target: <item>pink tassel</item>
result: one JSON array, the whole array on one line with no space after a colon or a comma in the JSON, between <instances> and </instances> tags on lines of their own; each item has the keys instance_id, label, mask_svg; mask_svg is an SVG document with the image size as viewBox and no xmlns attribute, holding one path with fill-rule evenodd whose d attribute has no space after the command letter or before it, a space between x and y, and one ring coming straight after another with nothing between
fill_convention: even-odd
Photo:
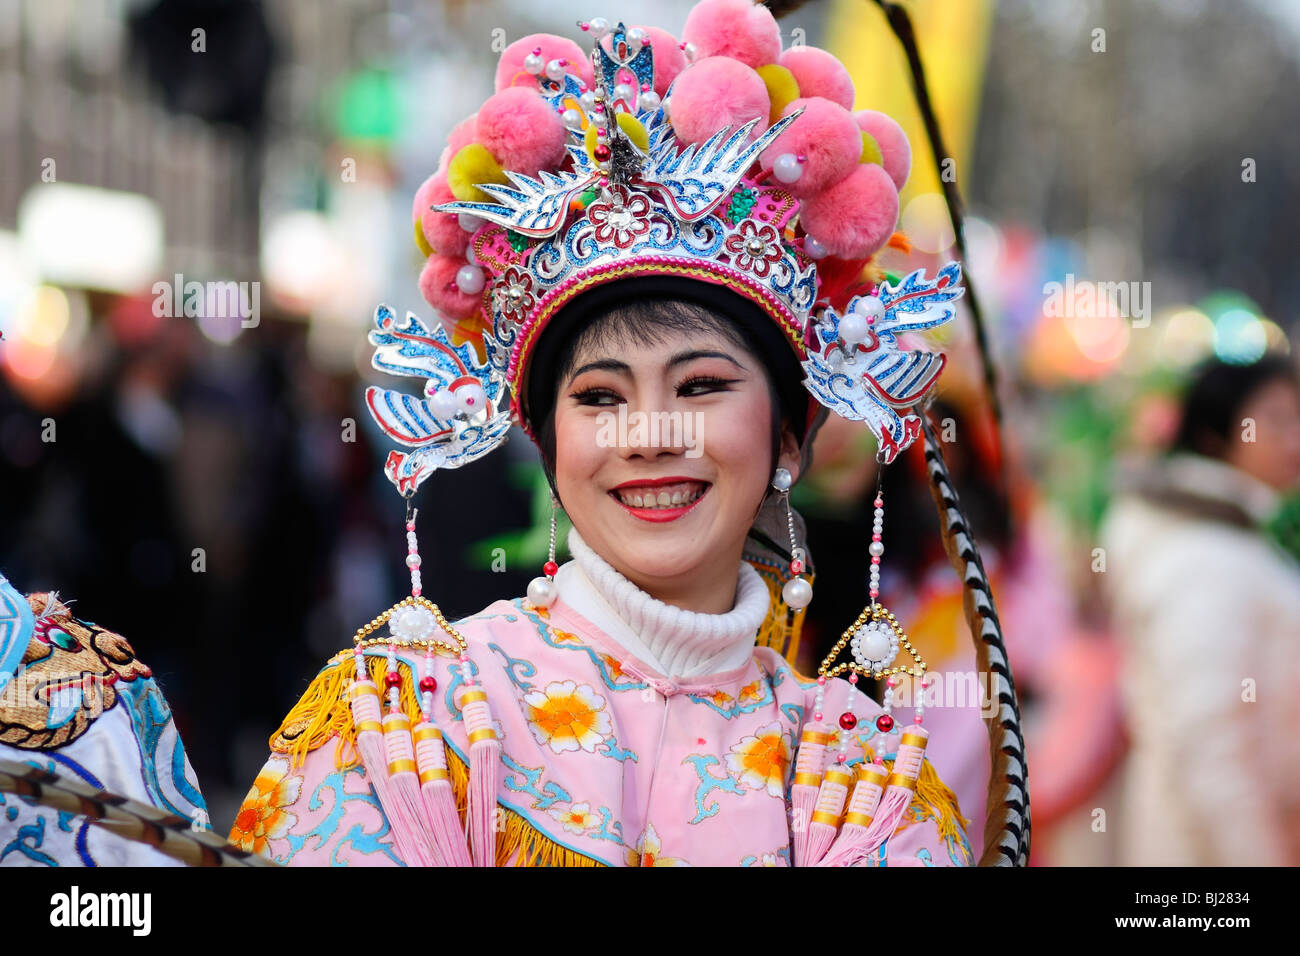
<instances>
[{"instance_id":1,"label":"pink tassel","mask_svg":"<svg viewBox=\"0 0 1300 956\"><path fill-rule=\"evenodd\" d=\"M815 810L810 823L805 866L813 866L825 855L835 839L853 776L837 765L826 770L818 792Z\"/></svg>"},{"instance_id":2,"label":"pink tassel","mask_svg":"<svg viewBox=\"0 0 1300 956\"><path fill-rule=\"evenodd\" d=\"M408 864L418 857L418 852L411 842L411 831L395 825L390 810L394 805L395 798L391 791L386 747L384 739L379 693L375 683L367 677L354 680L349 689L354 724L357 730L357 748L365 768L367 780L374 790L377 799L390 824L399 856ZM358 654L358 673L364 673L364 665Z\"/></svg>"},{"instance_id":3,"label":"pink tassel","mask_svg":"<svg viewBox=\"0 0 1300 956\"><path fill-rule=\"evenodd\" d=\"M876 812L888 779L888 770L881 764L864 763L858 766L857 778L840 833L827 853L816 865L823 867L844 867L858 865L865 862L867 858L865 836Z\"/></svg>"},{"instance_id":4,"label":"pink tassel","mask_svg":"<svg viewBox=\"0 0 1300 956\"><path fill-rule=\"evenodd\" d=\"M485 692L478 686L469 689L460 699L469 739L470 774L467 811L471 857L476 867L495 866L495 822L496 796L501 750L501 746L493 726Z\"/></svg>"},{"instance_id":5,"label":"pink tassel","mask_svg":"<svg viewBox=\"0 0 1300 956\"><path fill-rule=\"evenodd\" d=\"M422 818L423 806L408 718L401 711L391 711L383 717L384 737L387 761L388 786L391 802L384 807L396 839L399 832L404 834L403 844L410 849L411 856L405 858L408 865L431 866L436 862L428 827Z\"/></svg>"},{"instance_id":6,"label":"pink tassel","mask_svg":"<svg viewBox=\"0 0 1300 956\"><path fill-rule=\"evenodd\" d=\"M471 866L471 861L457 809L448 771L444 744L441 731L423 719L414 729L415 752L419 769L420 790L430 829L430 834L437 866Z\"/></svg>"},{"instance_id":7,"label":"pink tassel","mask_svg":"<svg viewBox=\"0 0 1300 956\"><path fill-rule=\"evenodd\" d=\"M817 800L827 745L830 739L829 728L821 722L804 726L796 760L795 773L791 790L791 802L793 810L793 850L795 867L806 865L807 852L811 820Z\"/></svg>"},{"instance_id":8,"label":"pink tassel","mask_svg":"<svg viewBox=\"0 0 1300 956\"><path fill-rule=\"evenodd\" d=\"M928 740L928 730L920 726L915 726L902 734L893 769L888 784L876 813L863 838L864 852L873 852L895 832L912 800L916 781L920 773Z\"/></svg>"}]
</instances>

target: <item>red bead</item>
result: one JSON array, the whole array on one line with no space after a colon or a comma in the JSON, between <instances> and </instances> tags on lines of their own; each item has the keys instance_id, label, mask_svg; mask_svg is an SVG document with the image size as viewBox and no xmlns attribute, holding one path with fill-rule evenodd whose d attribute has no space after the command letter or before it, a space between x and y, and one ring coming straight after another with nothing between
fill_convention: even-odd
<instances>
[{"instance_id":1,"label":"red bead","mask_svg":"<svg viewBox=\"0 0 1300 956\"><path fill-rule=\"evenodd\" d=\"M558 566L556 562L548 560L544 565L544 573L548 576L554 576L558 570Z\"/></svg>"},{"instance_id":2,"label":"red bead","mask_svg":"<svg viewBox=\"0 0 1300 956\"><path fill-rule=\"evenodd\" d=\"M388 672L385 676L385 685L391 688L400 686L402 681L401 675L398 671L394 670Z\"/></svg>"},{"instance_id":3,"label":"red bead","mask_svg":"<svg viewBox=\"0 0 1300 956\"><path fill-rule=\"evenodd\" d=\"M853 730L856 726L858 722L856 717L850 712L845 712L840 716L839 721L840 727L847 731Z\"/></svg>"},{"instance_id":4,"label":"red bead","mask_svg":"<svg viewBox=\"0 0 1300 956\"><path fill-rule=\"evenodd\" d=\"M602 144L596 146L593 151L593 156L597 162L604 162L610 159L611 151L608 146Z\"/></svg>"},{"instance_id":5,"label":"red bead","mask_svg":"<svg viewBox=\"0 0 1300 956\"><path fill-rule=\"evenodd\" d=\"M421 692L432 692L436 691L438 685L436 679L431 675L427 675L422 677L419 683L419 688Z\"/></svg>"},{"instance_id":6,"label":"red bead","mask_svg":"<svg viewBox=\"0 0 1300 956\"><path fill-rule=\"evenodd\" d=\"M894 720L889 714L881 714L876 720L876 729L882 733L888 733L894 728Z\"/></svg>"},{"instance_id":7,"label":"red bead","mask_svg":"<svg viewBox=\"0 0 1300 956\"><path fill-rule=\"evenodd\" d=\"M878 508L883 507L883 501L881 497L876 497L878 498L874 499L873 507Z\"/></svg>"},{"instance_id":8,"label":"red bead","mask_svg":"<svg viewBox=\"0 0 1300 956\"><path fill-rule=\"evenodd\" d=\"M797 559L792 561L790 567L791 572L796 575L801 574L804 569L804 565L802 560Z\"/></svg>"}]
</instances>

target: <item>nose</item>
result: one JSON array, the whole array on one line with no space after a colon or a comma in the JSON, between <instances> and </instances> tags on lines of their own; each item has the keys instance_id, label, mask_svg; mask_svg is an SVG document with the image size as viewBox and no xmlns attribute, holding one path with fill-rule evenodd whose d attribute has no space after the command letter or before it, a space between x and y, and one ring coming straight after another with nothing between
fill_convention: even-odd
<instances>
[{"instance_id":1,"label":"nose","mask_svg":"<svg viewBox=\"0 0 1300 956\"><path fill-rule=\"evenodd\" d=\"M687 448L685 415L690 413L677 407L669 396L654 395L637 404L628 403L621 407L626 409L626 424L620 421L619 450L624 459L638 458L652 460L667 456L683 454Z\"/></svg>"}]
</instances>

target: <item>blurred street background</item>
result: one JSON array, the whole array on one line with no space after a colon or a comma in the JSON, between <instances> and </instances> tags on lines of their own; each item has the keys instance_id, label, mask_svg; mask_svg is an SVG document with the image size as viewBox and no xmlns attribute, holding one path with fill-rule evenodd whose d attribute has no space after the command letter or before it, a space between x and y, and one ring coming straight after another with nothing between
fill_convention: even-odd
<instances>
[{"instance_id":1,"label":"blurred street background","mask_svg":"<svg viewBox=\"0 0 1300 956\"><path fill-rule=\"evenodd\" d=\"M57 589L78 615L123 633L160 679L221 834L267 754L267 739L327 656L350 645L354 630L406 593L401 503L380 470L388 450L361 401L372 350L365 338L376 304L431 317L417 284L423 258L411 238L411 197L436 166L450 130L487 98L500 49L534 31L583 38L574 22L596 15L680 31L687 0L528 3L449 0L0 0L0 568L21 591ZM827 47L852 68L858 107L887 111L908 130L914 162L900 217L912 251L886 250L889 271L931 270L958 255L941 184L955 181L966 206L967 271L984 313L1003 415L995 421L968 310L930 343L951 353L933 415L993 581L1026 717L1036 864L1134 863L1122 821L1132 802L1132 764L1161 765L1134 740L1140 635L1116 576L1132 581L1106 524L1129 472L1156 461L1178 438L1185 393L1208 359L1241 369L1278 359L1293 378L1300 311L1300 123L1300 4L1276 0L907 0L948 157L934 163L903 52L876 4L862 0L811 2L780 20L785 40ZM517 431L501 453L429 481L419 499L425 588L452 619L522 593L545 559L549 498L532 444ZM814 471L794 489L818 572L800 663L809 671L865 602L874 458L865 429L830 425L819 436ZM885 595L936 671L974 669L957 579L943 554L918 446L887 473ZM1283 565L1298 559L1300 451L1286 449L1300 422L1283 395L1260 418L1262 450L1277 498L1250 525ZM958 793L979 847L988 759L976 708L935 712L932 760ZM231 283L244 318L184 314L186 283ZM1257 755L1261 788L1289 786L1282 763ZM1228 617L1223 642L1250 647L1258 632ZM1263 394L1251 384L1230 393L1229 417ZM1192 854L1199 839L1190 825L1179 845ZM507 553L505 571L491 568L493 547ZM1213 599L1169 591L1169 602Z\"/></svg>"}]
</instances>

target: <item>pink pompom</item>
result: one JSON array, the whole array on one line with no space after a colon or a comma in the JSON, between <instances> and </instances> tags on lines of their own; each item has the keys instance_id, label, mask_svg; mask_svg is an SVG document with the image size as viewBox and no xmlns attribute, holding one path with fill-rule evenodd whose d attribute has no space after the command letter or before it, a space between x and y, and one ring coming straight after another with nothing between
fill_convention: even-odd
<instances>
[{"instance_id":1,"label":"pink pompom","mask_svg":"<svg viewBox=\"0 0 1300 956\"><path fill-rule=\"evenodd\" d=\"M670 118L676 138L684 144L703 142L724 126L739 126L755 118L759 120L751 132L755 137L767 129L770 106L768 91L762 79L753 69L729 57L713 56L698 61L678 75L670 99Z\"/></svg>"},{"instance_id":2,"label":"pink pompom","mask_svg":"<svg viewBox=\"0 0 1300 956\"><path fill-rule=\"evenodd\" d=\"M482 295L465 295L455 283L458 270L467 263L463 257L437 254L429 257L421 273L419 280L420 289L426 301L446 317L456 320L467 319L482 307Z\"/></svg>"},{"instance_id":3,"label":"pink pompom","mask_svg":"<svg viewBox=\"0 0 1300 956\"><path fill-rule=\"evenodd\" d=\"M466 118L454 126L448 138L448 147L450 151L447 161L466 145L476 140L477 118L477 112ZM445 169L445 164L440 161L440 168Z\"/></svg>"},{"instance_id":4,"label":"pink pompom","mask_svg":"<svg viewBox=\"0 0 1300 956\"><path fill-rule=\"evenodd\" d=\"M567 59L565 70L578 76L591 88L593 77L588 56L575 42L567 38L551 34L538 33L526 36L506 47L499 60L495 78L495 90L498 92L515 85L537 89L537 78L525 69L524 60L540 46L543 67L553 59Z\"/></svg>"},{"instance_id":5,"label":"pink pompom","mask_svg":"<svg viewBox=\"0 0 1300 956\"><path fill-rule=\"evenodd\" d=\"M779 59L779 64L791 72L799 86L801 97L820 97L830 100L847 110L852 110L855 97L854 85L847 69L833 54L816 47L801 45L786 50Z\"/></svg>"},{"instance_id":6,"label":"pink pompom","mask_svg":"<svg viewBox=\"0 0 1300 956\"><path fill-rule=\"evenodd\" d=\"M671 33L658 27L650 26L639 27L645 34L651 45L654 67L654 91L661 96L665 95L672 82L686 65L686 60L679 41Z\"/></svg>"},{"instance_id":7,"label":"pink pompom","mask_svg":"<svg viewBox=\"0 0 1300 956\"><path fill-rule=\"evenodd\" d=\"M505 89L495 94L482 104L477 114L477 142L486 147L503 168L535 176L540 169L555 170L565 156L566 129L560 116L537 91L520 86Z\"/></svg>"},{"instance_id":8,"label":"pink pompom","mask_svg":"<svg viewBox=\"0 0 1300 956\"><path fill-rule=\"evenodd\" d=\"M911 159L910 144L901 126L889 115L875 110L862 110L853 115L860 129L874 137L881 151L884 167L898 190L902 189L907 180L910 171Z\"/></svg>"},{"instance_id":9,"label":"pink pompom","mask_svg":"<svg viewBox=\"0 0 1300 956\"><path fill-rule=\"evenodd\" d=\"M470 236L459 224L458 216L447 213L435 212L429 207L455 201L455 197L450 189L445 172L439 172L430 177L420 188L416 195L414 212L421 225L426 238L437 254L461 256L466 250Z\"/></svg>"},{"instance_id":10,"label":"pink pompom","mask_svg":"<svg viewBox=\"0 0 1300 956\"><path fill-rule=\"evenodd\" d=\"M802 173L796 181L781 184L784 189L798 197L811 197L847 176L858 162L862 148L861 134L851 112L831 101L818 96L794 100L782 111L785 117L801 107L805 110L760 156L764 170L771 170L777 158L783 154L803 156Z\"/></svg>"},{"instance_id":11,"label":"pink pompom","mask_svg":"<svg viewBox=\"0 0 1300 956\"><path fill-rule=\"evenodd\" d=\"M751 0L702 0L689 11L682 33L683 40L694 44L698 57L728 56L751 68L776 63L781 54L780 28L768 8Z\"/></svg>"},{"instance_id":12,"label":"pink pompom","mask_svg":"<svg viewBox=\"0 0 1300 956\"><path fill-rule=\"evenodd\" d=\"M846 178L801 204L800 221L805 231L823 244L831 255L846 259L865 259L886 243L894 231L899 211L898 193L886 171L880 166L873 164L859 164Z\"/></svg>"}]
</instances>

